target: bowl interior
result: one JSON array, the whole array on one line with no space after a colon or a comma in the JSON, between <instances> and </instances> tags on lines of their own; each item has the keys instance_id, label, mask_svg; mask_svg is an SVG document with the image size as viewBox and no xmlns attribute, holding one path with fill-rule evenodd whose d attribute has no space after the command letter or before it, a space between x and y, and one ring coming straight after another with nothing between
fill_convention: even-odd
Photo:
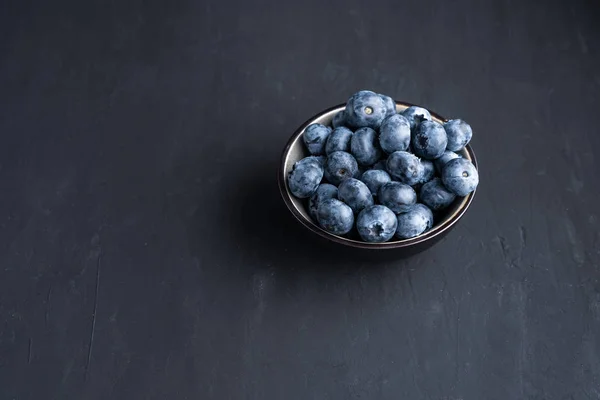
<instances>
[{"instance_id":1,"label":"bowl interior","mask_svg":"<svg viewBox=\"0 0 600 400\"><path fill-rule=\"evenodd\" d=\"M475 193L474 192L463 198L459 198L447 209L436 215L436 223L433 228L424 234L411 239L393 240L383 243L369 243L351 238L334 235L322 229L312 218L308 212L306 199L298 199L291 194L287 185L287 177L294 164L301 159L310 155L303 144L302 136L307 126L313 123L320 123L324 125L331 125L332 118L340 111L344 109L344 104L323 112L305 123L292 137L284 151L279 179L282 195L289 209L305 226L321 236L337 242L355 247L368 248L392 248L403 247L423 242L441 233L452 226L462 215L468 207ZM477 167L475 156L469 145L458 154L471 161ZM398 112L402 111L412 104L397 102L396 107ZM431 111L432 118L439 123L444 123L445 119Z\"/></svg>"}]
</instances>

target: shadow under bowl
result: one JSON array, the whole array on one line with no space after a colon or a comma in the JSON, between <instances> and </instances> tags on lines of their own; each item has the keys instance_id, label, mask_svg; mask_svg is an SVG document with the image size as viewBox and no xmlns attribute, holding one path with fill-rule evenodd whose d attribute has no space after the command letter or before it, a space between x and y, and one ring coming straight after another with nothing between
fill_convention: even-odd
<instances>
[{"instance_id":1,"label":"shadow under bowl","mask_svg":"<svg viewBox=\"0 0 600 400\"><path fill-rule=\"evenodd\" d=\"M319 123L329 127L334 116L345 108L344 103L319 113L302 124L289 140L283 152L278 173L278 182L281 195L287 207L298 221L308 229L328 241L357 249L370 250L395 250L394 255L402 257L412 255L426 250L445 236L455 225L465 213L473 200L475 192L463 197L458 197L450 207L436 215L436 223L430 230L419 236L409 239L397 240L393 239L383 243L370 243L362 241L358 238L334 235L321 228L311 217L307 208L307 199L299 199L293 196L288 187L287 178L295 163L301 159L310 155L303 144L302 136L307 126L314 123ZM477 167L476 155L469 144L462 151L458 152L462 157L468 159ZM396 108L399 113L414 104L404 102L396 102ZM439 123L443 123L447 121L444 117L430 111L432 118Z\"/></svg>"}]
</instances>

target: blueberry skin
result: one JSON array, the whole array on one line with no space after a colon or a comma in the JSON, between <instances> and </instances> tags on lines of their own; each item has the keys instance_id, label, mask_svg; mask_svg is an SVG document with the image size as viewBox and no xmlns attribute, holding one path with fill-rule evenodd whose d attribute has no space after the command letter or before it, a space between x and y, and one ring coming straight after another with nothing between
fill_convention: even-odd
<instances>
[{"instance_id":1,"label":"blueberry skin","mask_svg":"<svg viewBox=\"0 0 600 400\"><path fill-rule=\"evenodd\" d=\"M298 198L308 198L316 191L323 177L324 171L323 167L316 157L307 157L295 163L292 170L289 175L288 180L288 186L293 195Z\"/></svg>"},{"instance_id":2,"label":"blueberry skin","mask_svg":"<svg viewBox=\"0 0 600 400\"><path fill-rule=\"evenodd\" d=\"M376 163L381 157L382 153L378 143L376 130L366 127L357 130L352 136L351 143L351 154L353 154L359 164L365 166L370 166Z\"/></svg>"},{"instance_id":3,"label":"blueberry skin","mask_svg":"<svg viewBox=\"0 0 600 400\"><path fill-rule=\"evenodd\" d=\"M399 114L393 114L385 119L381 124L379 142L381 147L386 153L390 154L396 151L406 151L410 143L411 135L410 124L406 118Z\"/></svg>"},{"instance_id":4,"label":"blueberry skin","mask_svg":"<svg viewBox=\"0 0 600 400\"><path fill-rule=\"evenodd\" d=\"M318 208L321 202L325 200L332 199L337 199L338 195L338 188L331 184L325 183L321 183L318 187L314 194L309 198L308 206L309 214L315 219L317 218L317 214Z\"/></svg>"},{"instance_id":5,"label":"blueberry skin","mask_svg":"<svg viewBox=\"0 0 600 400\"><path fill-rule=\"evenodd\" d=\"M374 169L372 169L363 173L361 177L361 181L365 183L371 192L373 196L377 196L380 187L385 184L391 181L391 177L386 171Z\"/></svg>"},{"instance_id":6,"label":"blueberry skin","mask_svg":"<svg viewBox=\"0 0 600 400\"><path fill-rule=\"evenodd\" d=\"M372 243L378 243L385 242L392 238L396 231L398 221L396 215L387 207L380 205L375 205L363 209L358 216L356 224L359 235L364 241Z\"/></svg>"},{"instance_id":7,"label":"blueberry skin","mask_svg":"<svg viewBox=\"0 0 600 400\"><path fill-rule=\"evenodd\" d=\"M447 135L442 125L434 121L424 121L418 125L413 132L411 143L415 155L427 159L433 160L441 156L446 149L447 143Z\"/></svg>"},{"instance_id":8,"label":"blueberry skin","mask_svg":"<svg viewBox=\"0 0 600 400\"><path fill-rule=\"evenodd\" d=\"M336 151L350 152L350 143L352 138L353 132L345 127L341 126L334 129L329 136L325 148L325 153L329 155L330 154Z\"/></svg>"},{"instance_id":9,"label":"blueberry skin","mask_svg":"<svg viewBox=\"0 0 600 400\"><path fill-rule=\"evenodd\" d=\"M304 158L305 162L309 162L310 161L315 162L324 167L326 162L326 157L324 156L309 156Z\"/></svg>"},{"instance_id":10,"label":"blueberry skin","mask_svg":"<svg viewBox=\"0 0 600 400\"><path fill-rule=\"evenodd\" d=\"M331 128L320 124L316 123L308 126L305 130L303 134L303 139L306 146L309 152L313 155L321 155L325 154L325 146L327 139L331 132Z\"/></svg>"},{"instance_id":11,"label":"blueberry skin","mask_svg":"<svg viewBox=\"0 0 600 400\"><path fill-rule=\"evenodd\" d=\"M320 226L325 230L336 235L343 235L349 232L353 228L354 222L354 215L352 209L341 201L336 199L327 199L320 203L317 214L317 219Z\"/></svg>"},{"instance_id":12,"label":"blueberry skin","mask_svg":"<svg viewBox=\"0 0 600 400\"><path fill-rule=\"evenodd\" d=\"M388 172L387 171L387 167L386 162L387 164L387 158L379 161L372 166L371 169L376 170L380 170Z\"/></svg>"},{"instance_id":13,"label":"blueberry skin","mask_svg":"<svg viewBox=\"0 0 600 400\"><path fill-rule=\"evenodd\" d=\"M449 191L443 184L441 178L435 178L422 186L419 195L420 201L432 210L435 211L441 210L448 207L455 200L456 196L453 192Z\"/></svg>"},{"instance_id":14,"label":"blueberry skin","mask_svg":"<svg viewBox=\"0 0 600 400\"><path fill-rule=\"evenodd\" d=\"M346 119L345 110L342 110L335 115L332 120L332 124L333 128L337 128L343 126L345 126L346 122Z\"/></svg>"},{"instance_id":15,"label":"blueberry skin","mask_svg":"<svg viewBox=\"0 0 600 400\"><path fill-rule=\"evenodd\" d=\"M419 180L419 183L422 184L426 183L433 179L435 175L435 167L433 162L428 160L421 160L421 163L423 167L423 173Z\"/></svg>"},{"instance_id":16,"label":"blueberry skin","mask_svg":"<svg viewBox=\"0 0 600 400\"><path fill-rule=\"evenodd\" d=\"M454 152L462 150L470 141L472 137L472 129L469 124L464 121L460 119L454 119L449 121L444 124L444 128L447 134L448 141L447 145L447 149Z\"/></svg>"},{"instance_id":17,"label":"blueberry skin","mask_svg":"<svg viewBox=\"0 0 600 400\"><path fill-rule=\"evenodd\" d=\"M346 122L349 127L357 129L357 128L368 127L375 129L379 128L387 112L386 106L383 99L378 95L371 91L364 90L356 93L350 97L346 105Z\"/></svg>"},{"instance_id":18,"label":"blueberry skin","mask_svg":"<svg viewBox=\"0 0 600 400\"><path fill-rule=\"evenodd\" d=\"M422 204L415 204L408 211L397 216L398 224L397 222L396 236L401 239L408 239L419 235L430 229L433 225L433 213L429 208Z\"/></svg>"},{"instance_id":19,"label":"blueberry skin","mask_svg":"<svg viewBox=\"0 0 600 400\"><path fill-rule=\"evenodd\" d=\"M352 209L354 213L359 213L364 208L373 205L374 203L373 197L368 187L358 179L350 178L343 181L338 188L338 198L345 203Z\"/></svg>"},{"instance_id":20,"label":"blueberry skin","mask_svg":"<svg viewBox=\"0 0 600 400\"><path fill-rule=\"evenodd\" d=\"M414 129L421 121L426 120L432 120L431 114L424 108L416 106L411 106L404 110L402 114L409 122L411 129Z\"/></svg>"},{"instance_id":21,"label":"blueberry skin","mask_svg":"<svg viewBox=\"0 0 600 400\"><path fill-rule=\"evenodd\" d=\"M408 185L416 185L423 174L423 166L417 157L410 153L402 151L398 151L393 153L389 156L386 164L388 173L395 179Z\"/></svg>"},{"instance_id":22,"label":"blueberry skin","mask_svg":"<svg viewBox=\"0 0 600 400\"><path fill-rule=\"evenodd\" d=\"M474 165L469 160L462 158L457 158L448 162L444 167L442 173L442 182L447 189L459 196L465 196L472 192L476 189L479 182L478 172Z\"/></svg>"},{"instance_id":23,"label":"blueberry skin","mask_svg":"<svg viewBox=\"0 0 600 400\"><path fill-rule=\"evenodd\" d=\"M458 158L461 156L449 150L446 150L440 157L435 160L434 161L435 167L438 173L441 174L446 163L453 159Z\"/></svg>"},{"instance_id":24,"label":"blueberry skin","mask_svg":"<svg viewBox=\"0 0 600 400\"><path fill-rule=\"evenodd\" d=\"M349 153L340 151L336 151L328 155L324 170L325 178L331 183L338 186L343 180L357 176L358 172L358 165L354 157Z\"/></svg>"},{"instance_id":25,"label":"blueberry skin","mask_svg":"<svg viewBox=\"0 0 600 400\"><path fill-rule=\"evenodd\" d=\"M387 183L380 187L378 195L379 202L390 209L396 214L408 211L412 205L416 203L417 199L417 195L413 188L403 183L394 181Z\"/></svg>"},{"instance_id":26,"label":"blueberry skin","mask_svg":"<svg viewBox=\"0 0 600 400\"><path fill-rule=\"evenodd\" d=\"M396 105L393 99L387 95L379 94L379 95L383 101L386 108L386 117L396 114Z\"/></svg>"}]
</instances>

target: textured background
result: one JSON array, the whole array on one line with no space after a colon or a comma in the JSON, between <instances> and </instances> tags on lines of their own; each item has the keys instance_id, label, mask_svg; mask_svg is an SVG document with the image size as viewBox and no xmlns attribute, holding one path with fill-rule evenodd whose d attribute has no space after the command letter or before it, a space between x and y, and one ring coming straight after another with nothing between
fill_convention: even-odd
<instances>
[{"instance_id":1,"label":"textured background","mask_svg":"<svg viewBox=\"0 0 600 400\"><path fill-rule=\"evenodd\" d=\"M3 1L0 16L0 399L600 399L600 277L599 188L600 32L597 22L600 6L591 1L339 1L52 1ZM453 232L432 250L405 261L371 262L345 257L343 248L327 252L287 213L277 192L275 174L281 150L294 129L315 112L343 101L354 91L367 88L428 107L446 117L461 117L473 124L482 182L471 209Z\"/></svg>"}]
</instances>

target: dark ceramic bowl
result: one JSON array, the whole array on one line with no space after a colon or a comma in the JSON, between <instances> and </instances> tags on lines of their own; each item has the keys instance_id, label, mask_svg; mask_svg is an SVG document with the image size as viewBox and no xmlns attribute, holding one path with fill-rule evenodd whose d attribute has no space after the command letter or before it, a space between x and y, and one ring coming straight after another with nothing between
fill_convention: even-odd
<instances>
[{"instance_id":1,"label":"dark ceramic bowl","mask_svg":"<svg viewBox=\"0 0 600 400\"><path fill-rule=\"evenodd\" d=\"M307 126L313 123L319 123L330 126L333 116L344 109L346 105L342 104L324 111L305 122L293 135L289 140L283 152L278 173L278 180L280 192L285 203L296 219L312 232L332 242L356 248L370 250L378 250L401 249L403 255L411 255L425 250L445 236L455 225L468 209L474 197L474 192L465 197L459 198L446 210L442 214L436 215L436 223L432 229L421 235L411 239L393 240L383 243L370 243L364 242L357 238L338 236L323 230L310 216L307 209L307 200L295 198L288 189L287 177L295 162L310 155L303 144L302 136ZM459 154L470 161L477 167L475 155L471 147L467 146ZM404 102L396 102L397 111L401 111L412 105ZM447 120L431 111L432 117L438 122L443 123Z\"/></svg>"}]
</instances>

